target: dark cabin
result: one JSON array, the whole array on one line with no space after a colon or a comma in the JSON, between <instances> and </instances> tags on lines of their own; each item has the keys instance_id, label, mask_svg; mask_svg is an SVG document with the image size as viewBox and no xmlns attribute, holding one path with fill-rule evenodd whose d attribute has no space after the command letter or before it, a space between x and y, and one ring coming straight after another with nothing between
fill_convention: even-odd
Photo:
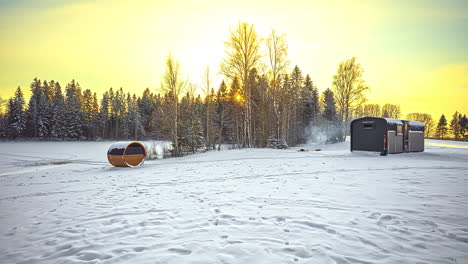
<instances>
[{"instance_id":1,"label":"dark cabin","mask_svg":"<svg viewBox=\"0 0 468 264\"><path fill-rule=\"evenodd\" d=\"M379 152L383 155L390 154L408 152L419 152L424 151L424 123L413 121L374 117L366 117L353 120L350 125L351 139L351 151L368 151Z\"/></svg>"}]
</instances>

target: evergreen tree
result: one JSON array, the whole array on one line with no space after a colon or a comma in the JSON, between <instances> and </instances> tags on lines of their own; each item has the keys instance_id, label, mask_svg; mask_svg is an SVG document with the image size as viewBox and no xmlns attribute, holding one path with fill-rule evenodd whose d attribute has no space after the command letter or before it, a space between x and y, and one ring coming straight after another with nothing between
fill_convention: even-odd
<instances>
[{"instance_id":1,"label":"evergreen tree","mask_svg":"<svg viewBox=\"0 0 468 264\"><path fill-rule=\"evenodd\" d=\"M288 144L295 145L299 143L303 143L304 133L304 129L305 127L302 118L303 106L303 98L300 96L303 95L303 79L302 72L297 65L293 69L291 76L291 89L292 89L290 94L291 98L291 110L288 127L289 133L289 139Z\"/></svg>"},{"instance_id":2,"label":"evergreen tree","mask_svg":"<svg viewBox=\"0 0 468 264\"><path fill-rule=\"evenodd\" d=\"M304 82L303 92L301 97L302 101L302 125L305 130L311 123L315 123L317 119L320 112L319 98L318 91L316 87L314 87L313 83L309 75L306 75Z\"/></svg>"},{"instance_id":3,"label":"evergreen tree","mask_svg":"<svg viewBox=\"0 0 468 264\"><path fill-rule=\"evenodd\" d=\"M101 131L102 138L107 138L108 136L108 132L107 132L110 126L110 119L109 121L110 115L110 102L109 93L107 90L103 95L101 102L99 114L99 120Z\"/></svg>"},{"instance_id":4,"label":"evergreen tree","mask_svg":"<svg viewBox=\"0 0 468 264\"><path fill-rule=\"evenodd\" d=\"M130 126L132 129L133 137L135 140L146 135L145 129L142 121L142 117L140 109L138 105L139 105L139 101L135 94L134 94L131 101L130 105L128 107L128 111L131 118L130 119Z\"/></svg>"},{"instance_id":5,"label":"evergreen tree","mask_svg":"<svg viewBox=\"0 0 468 264\"><path fill-rule=\"evenodd\" d=\"M146 131L150 133L154 136L159 139L162 139L163 137L160 130L162 127L158 122L162 119L160 115L162 114L163 106L163 98L160 93L153 95L153 105L154 105L151 117L151 119L149 122L148 127Z\"/></svg>"},{"instance_id":6,"label":"evergreen tree","mask_svg":"<svg viewBox=\"0 0 468 264\"><path fill-rule=\"evenodd\" d=\"M115 94L112 87L109 90L109 138L115 138L114 134L115 132L115 123L116 119L113 108L114 106L114 102Z\"/></svg>"},{"instance_id":7,"label":"evergreen tree","mask_svg":"<svg viewBox=\"0 0 468 264\"><path fill-rule=\"evenodd\" d=\"M26 112L24 109L25 99L20 87L18 87L13 98L9 100L8 105L8 133L10 137L15 138L22 136L24 131L25 131L27 119L26 116Z\"/></svg>"},{"instance_id":8,"label":"evergreen tree","mask_svg":"<svg viewBox=\"0 0 468 264\"><path fill-rule=\"evenodd\" d=\"M90 89L86 89L83 93L82 100L82 104L84 128L85 133L84 134L88 140L91 139L93 130L94 110L93 100L94 100L92 93Z\"/></svg>"},{"instance_id":9,"label":"evergreen tree","mask_svg":"<svg viewBox=\"0 0 468 264\"><path fill-rule=\"evenodd\" d=\"M120 89L116 91L112 101L112 116L115 122L114 127L115 131L114 138L118 139L121 135L120 131L123 120L126 110L126 103L125 96L122 86Z\"/></svg>"},{"instance_id":10,"label":"evergreen tree","mask_svg":"<svg viewBox=\"0 0 468 264\"><path fill-rule=\"evenodd\" d=\"M201 101L197 101L193 95L188 92L182 99L180 105L180 125L179 142L183 152L190 152L194 153L203 146L203 134L202 117L203 113L202 108L203 104L200 97L197 98Z\"/></svg>"},{"instance_id":11,"label":"evergreen tree","mask_svg":"<svg viewBox=\"0 0 468 264\"><path fill-rule=\"evenodd\" d=\"M214 122L214 117L215 109L214 104L215 106L216 93L215 95L214 89L211 89L209 93L205 98L204 107L204 113L205 117L204 122L205 134L204 132L205 138L205 145L207 150L215 149L215 143Z\"/></svg>"},{"instance_id":12,"label":"evergreen tree","mask_svg":"<svg viewBox=\"0 0 468 264\"><path fill-rule=\"evenodd\" d=\"M455 140L458 140L460 137L462 132L461 123L462 116L456 111L452 117L452 119L450 123L450 130L454 136Z\"/></svg>"},{"instance_id":13,"label":"evergreen tree","mask_svg":"<svg viewBox=\"0 0 468 264\"><path fill-rule=\"evenodd\" d=\"M270 113L272 110L271 98L268 94L269 90L269 83L268 78L264 75L259 75L255 69L252 69L248 83L248 85L252 87L248 88L252 91L252 106L254 110L252 114L253 143L255 147L265 147L267 143L268 139L272 134L271 127L271 117Z\"/></svg>"},{"instance_id":14,"label":"evergreen tree","mask_svg":"<svg viewBox=\"0 0 468 264\"><path fill-rule=\"evenodd\" d=\"M92 124L92 136L94 140L97 138L98 134L99 127L100 123L99 106L98 98L96 93L93 93L92 111L92 115L93 117L91 122Z\"/></svg>"},{"instance_id":15,"label":"evergreen tree","mask_svg":"<svg viewBox=\"0 0 468 264\"><path fill-rule=\"evenodd\" d=\"M66 86L65 111L65 136L72 139L80 139L83 130L84 122L82 103L82 97L81 88L79 84L73 80Z\"/></svg>"},{"instance_id":16,"label":"evergreen tree","mask_svg":"<svg viewBox=\"0 0 468 264\"><path fill-rule=\"evenodd\" d=\"M53 80L48 83L46 82L48 81L44 80L42 85L43 91L46 97L46 101L51 101L53 98L54 92L54 88L55 82Z\"/></svg>"},{"instance_id":17,"label":"evergreen tree","mask_svg":"<svg viewBox=\"0 0 468 264\"><path fill-rule=\"evenodd\" d=\"M332 142L332 143L340 141L342 136L341 131L341 126L339 117L337 114L336 102L335 100L333 91L328 88L323 92L323 102L324 108L322 113L324 121L324 128L327 142Z\"/></svg>"},{"instance_id":18,"label":"evergreen tree","mask_svg":"<svg viewBox=\"0 0 468 264\"><path fill-rule=\"evenodd\" d=\"M0 138L7 138L8 136L8 120L5 116L4 114L0 114Z\"/></svg>"},{"instance_id":19,"label":"evergreen tree","mask_svg":"<svg viewBox=\"0 0 468 264\"><path fill-rule=\"evenodd\" d=\"M228 93L227 86L223 80L221 83L216 96L215 111L215 116L214 121L215 123L216 137L218 145L218 152L221 148L221 144L226 140L227 134L227 126L230 122L230 114L231 116L228 98Z\"/></svg>"},{"instance_id":20,"label":"evergreen tree","mask_svg":"<svg viewBox=\"0 0 468 264\"><path fill-rule=\"evenodd\" d=\"M0 114L3 114L3 107L7 102L7 100L4 100L1 96L0 98Z\"/></svg>"},{"instance_id":21,"label":"evergreen tree","mask_svg":"<svg viewBox=\"0 0 468 264\"><path fill-rule=\"evenodd\" d=\"M244 95L240 85L239 79L236 76L232 81L229 93L229 106L233 121L229 126L230 136L230 141L235 149L241 146L242 142L243 118L243 109Z\"/></svg>"},{"instance_id":22,"label":"evergreen tree","mask_svg":"<svg viewBox=\"0 0 468 264\"><path fill-rule=\"evenodd\" d=\"M50 120L51 128L51 136L57 138L64 138L66 129L65 124L66 117L65 116L65 102L63 94L60 85L57 81L54 86L54 93L52 102L51 107L53 111L52 116Z\"/></svg>"},{"instance_id":23,"label":"evergreen tree","mask_svg":"<svg viewBox=\"0 0 468 264\"><path fill-rule=\"evenodd\" d=\"M145 130L148 131L151 129L150 126L150 122L155 108L153 94L151 93L149 88L146 88L141 99L139 103L139 111L141 115L141 122Z\"/></svg>"},{"instance_id":24,"label":"evergreen tree","mask_svg":"<svg viewBox=\"0 0 468 264\"><path fill-rule=\"evenodd\" d=\"M5 105L6 101L0 97L0 138L6 138L8 135L8 121L6 117L6 115L3 110L3 106Z\"/></svg>"},{"instance_id":25,"label":"evergreen tree","mask_svg":"<svg viewBox=\"0 0 468 264\"><path fill-rule=\"evenodd\" d=\"M54 104L55 83L53 80L48 83L45 80L43 86L45 87L44 91L46 96L46 108L45 113L46 127L46 136L48 137L52 137L53 127L54 126L53 122L53 118L55 113Z\"/></svg>"},{"instance_id":26,"label":"evergreen tree","mask_svg":"<svg viewBox=\"0 0 468 264\"><path fill-rule=\"evenodd\" d=\"M468 119L466 115L467 114L463 115L464 116L460 118L460 127L461 137L462 139L466 138L466 135L468 131Z\"/></svg>"},{"instance_id":27,"label":"evergreen tree","mask_svg":"<svg viewBox=\"0 0 468 264\"><path fill-rule=\"evenodd\" d=\"M125 110L123 112L121 125L119 129L120 130L122 131L122 135L127 141L129 137L131 130L130 124L132 116L130 116L130 107L132 103L132 101L131 97L129 93L128 92L125 101L125 106L127 106L129 107Z\"/></svg>"},{"instance_id":28,"label":"evergreen tree","mask_svg":"<svg viewBox=\"0 0 468 264\"><path fill-rule=\"evenodd\" d=\"M439 120L436 130L436 136L439 138L443 139L446 134L447 130L448 130L447 125L447 120L444 115L442 115Z\"/></svg>"},{"instance_id":29,"label":"evergreen tree","mask_svg":"<svg viewBox=\"0 0 468 264\"><path fill-rule=\"evenodd\" d=\"M48 122L46 114L47 104L46 105L47 99L44 88L41 84L41 82L39 79L35 78L30 86L32 94L30 98L28 110L28 118L29 134L33 137L42 137L47 135L47 122Z\"/></svg>"}]
</instances>

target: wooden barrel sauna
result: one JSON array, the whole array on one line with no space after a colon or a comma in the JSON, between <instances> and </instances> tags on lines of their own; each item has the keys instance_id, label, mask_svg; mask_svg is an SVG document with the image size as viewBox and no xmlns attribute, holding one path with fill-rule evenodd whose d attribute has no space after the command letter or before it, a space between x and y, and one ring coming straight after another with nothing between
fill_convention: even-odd
<instances>
[{"instance_id":1,"label":"wooden barrel sauna","mask_svg":"<svg viewBox=\"0 0 468 264\"><path fill-rule=\"evenodd\" d=\"M145 159L146 151L144 145L139 142L118 142L112 144L109 149L107 155L109 163L114 166L119 167L132 167L142 165Z\"/></svg>"}]
</instances>

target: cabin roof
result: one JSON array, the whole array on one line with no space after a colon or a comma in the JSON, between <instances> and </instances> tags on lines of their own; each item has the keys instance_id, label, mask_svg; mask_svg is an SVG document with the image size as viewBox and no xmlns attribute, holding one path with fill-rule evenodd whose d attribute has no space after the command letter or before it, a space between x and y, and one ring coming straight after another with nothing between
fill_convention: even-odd
<instances>
[{"instance_id":1,"label":"cabin roof","mask_svg":"<svg viewBox=\"0 0 468 264\"><path fill-rule=\"evenodd\" d=\"M388 124L396 124L403 125L403 124L402 120L396 119L384 118L382 118L386 120Z\"/></svg>"},{"instance_id":2,"label":"cabin roof","mask_svg":"<svg viewBox=\"0 0 468 264\"><path fill-rule=\"evenodd\" d=\"M408 121L409 126L412 127L425 127L424 123L417 121L404 120L387 118L378 117L374 117L368 116L369 117L365 117L354 119L352 122L359 120L368 118L371 119L383 119L390 125L403 125L403 121Z\"/></svg>"},{"instance_id":3,"label":"cabin roof","mask_svg":"<svg viewBox=\"0 0 468 264\"><path fill-rule=\"evenodd\" d=\"M425 126L424 123L417 121L409 121L409 125L413 127L423 127Z\"/></svg>"}]
</instances>

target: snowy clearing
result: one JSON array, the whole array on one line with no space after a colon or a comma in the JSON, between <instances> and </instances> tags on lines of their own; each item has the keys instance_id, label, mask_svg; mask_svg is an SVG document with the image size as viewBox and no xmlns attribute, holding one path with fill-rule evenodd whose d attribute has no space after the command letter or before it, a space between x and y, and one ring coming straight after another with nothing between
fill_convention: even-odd
<instances>
[{"instance_id":1,"label":"snowy clearing","mask_svg":"<svg viewBox=\"0 0 468 264\"><path fill-rule=\"evenodd\" d=\"M0 142L0 263L468 263L468 151L466 143L427 140L426 152L398 154L381 157L377 153L349 152L349 143L302 147L311 151L299 152L297 147L286 150L250 149L211 152L173 159L147 161L140 168L114 168L107 163L106 152L111 142ZM318 147L323 151L312 151Z\"/></svg>"}]
</instances>

